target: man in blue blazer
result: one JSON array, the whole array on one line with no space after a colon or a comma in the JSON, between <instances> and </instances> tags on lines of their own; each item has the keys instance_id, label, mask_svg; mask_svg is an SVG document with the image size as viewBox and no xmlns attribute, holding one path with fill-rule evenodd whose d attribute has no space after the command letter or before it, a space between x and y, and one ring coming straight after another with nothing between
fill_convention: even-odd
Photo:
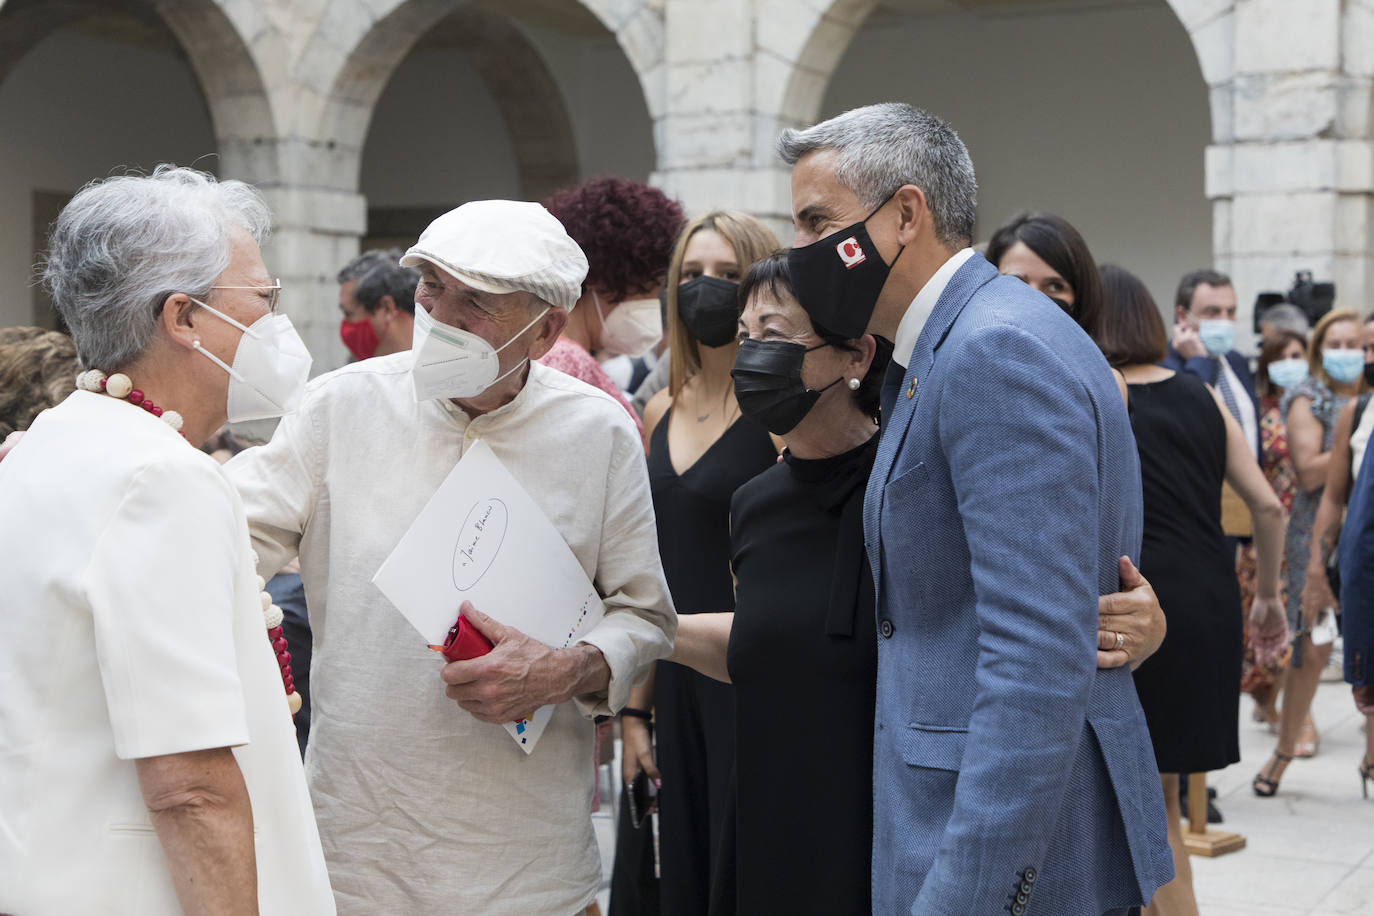
<instances>
[{"instance_id":1,"label":"man in blue blazer","mask_svg":"<svg viewBox=\"0 0 1374 916\"><path fill-rule=\"evenodd\" d=\"M945 122L909 105L892 103L857 109L803 131L785 131L777 145L791 172L796 245L789 257L798 298L818 326L850 338L869 332L894 340L896 362L884 394L884 427L865 505L865 541L876 582L879 639L874 788L873 913L1112 915L1142 904L1173 875L1162 797L1149 736L1128 669L1095 669L1098 596L1117 590L1121 555L1139 555L1142 515L1138 455L1124 405L1109 368L1094 344L1058 306L1020 281L1002 276L971 248L977 186L966 148Z\"/></svg>"}]
</instances>

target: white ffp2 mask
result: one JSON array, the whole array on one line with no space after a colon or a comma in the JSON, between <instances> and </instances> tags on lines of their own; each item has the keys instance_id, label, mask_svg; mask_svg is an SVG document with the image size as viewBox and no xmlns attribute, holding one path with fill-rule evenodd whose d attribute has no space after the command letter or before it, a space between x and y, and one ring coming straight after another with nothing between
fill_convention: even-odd
<instances>
[{"instance_id":1,"label":"white ffp2 mask","mask_svg":"<svg viewBox=\"0 0 1374 916\"><path fill-rule=\"evenodd\" d=\"M195 341L195 348L227 372L230 377L226 407L228 422L236 422L279 417L297 409L303 396L313 359L286 314L268 313L248 327L193 297L196 304L244 332L236 348L232 365L228 365Z\"/></svg>"},{"instance_id":2,"label":"white ffp2 mask","mask_svg":"<svg viewBox=\"0 0 1374 916\"><path fill-rule=\"evenodd\" d=\"M503 345L496 347L474 333L447 325L434 319L422 305L415 309L413 336L414 361L412 371L416 402L433 399L469 398L478 396L497 382L521 368L528 359L523 359L510 369L498 375L499 362L498 354L541 320L549 309L545 309Z\"/></svg>"},{"instance_id":3,"label":"white ffp2 mask","mask_svg":"<svg viewBox=\"0 0 1374 916\"><path fill-rule=\"evenodd\" d=\"M647 299L625 300L616 305L608 315L603 312L597 295L593 290L594 300L602 324L601 347L609 353L637 358L645 354L661 340L663 333L661 306L657 298Z\"/></svg>"}]
</instances>

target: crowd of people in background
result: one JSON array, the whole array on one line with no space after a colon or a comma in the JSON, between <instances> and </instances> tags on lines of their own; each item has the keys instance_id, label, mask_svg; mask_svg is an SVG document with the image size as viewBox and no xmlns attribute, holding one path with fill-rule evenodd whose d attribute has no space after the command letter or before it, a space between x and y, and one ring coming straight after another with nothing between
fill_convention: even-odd
<instances>
[{"instance_id":1,"label":"crowd of people in background","mask_svg":"<svg viewBox=\"0 0 1374 916\"><path fill-rule=\"evenodd\" d=\"M622 764L610 913L1027 912L1196 914L1179 796L1187 777L1238 763L1242 693L1277 743L1252 780L1256 796L1280 796L1287 766L1321 749L1311 702L1343 630L1342 671L1367 722L1360 790L1374 779L1373 595L1374 473L1363 472L1374 421L1374 313L1341 306L1317 319L1286 303L1265 311L1257 354L1236 349L1237 292L1226 274L1201 268L1179 279L1171 323L1129 267L1098 264L1082 234L1062 215L1015 214L975 251L973 163L949 125L909 105L861 108L778 141L793 176L793 247L740 209L691 214L658 188L602 177L535 202L471 201L436 219L408 250L369 250L339 268L339 336L353 361L314 379L259 251L271 217L253 188L182 168L91 183L54 224L44 273L66 331L0 328L0 514L0 547L17 611L1 619L0 913L61 909L98 859L110 890L156 912L257 903L265 913L581 912L593 908L601 876L589 814L603 803L593 773L619 738ZM606 603L606 618L577 645L555 651L500 623L499 608L464 610L495 649L480 659L438 664L369 580L459 457L483 440L553 522ZM558 711L532 755L514 748L500 726L551 702ZM269 440L255 440L228 421L279 417ZM265 688L279 675L292 707Z\"/></svg>"}]
</instances>

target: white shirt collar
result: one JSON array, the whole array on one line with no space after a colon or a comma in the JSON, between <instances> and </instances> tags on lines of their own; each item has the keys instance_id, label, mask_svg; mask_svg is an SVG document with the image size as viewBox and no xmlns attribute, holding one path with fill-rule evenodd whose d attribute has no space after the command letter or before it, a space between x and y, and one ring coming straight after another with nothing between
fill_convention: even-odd
<instances>
[{"instance_id":1,"label":"white shirt collar","mask_svg":"<svg viewBox=\"0 0 1374 916\"><path fill-rule=\"evenodd\" d=\"M938 269L917 294L900 321L894 342L893 360L906 368L921 331L952 277L975 252L972 247L967 247L953 255Z\"/></svg>"}]
</instances>

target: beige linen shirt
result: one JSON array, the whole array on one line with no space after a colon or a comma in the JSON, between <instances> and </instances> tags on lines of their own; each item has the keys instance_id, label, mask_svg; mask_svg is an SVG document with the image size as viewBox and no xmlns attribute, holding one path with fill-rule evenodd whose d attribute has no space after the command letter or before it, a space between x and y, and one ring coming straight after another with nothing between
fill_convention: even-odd
<instances>
[{"instance_id":1,"label":"beige linen shirt","mask_svg":"<svg viewBox=\"0 0 1374 916\"><path fill-rule=\"evenodd\" d=\"M677 623L658 558L655 522L641 443L623 407L599 391L552 369L532 363L526 385L511 404L471 420L450 401L413 399L409 352L358 362L312 381L300 410L284 419L269 445L244 452L225 467L243 499L264 576L299 552L313 634L312 725L305 767L340 913L407 913L558 914L582 910L595 898L601 871L591 822L593 726L587 715L617 711L648 664L669 652ZM484 440L555 525L605 599L607 616L583 640L601 649L613 675L608 691L560 705L535 750L527 756L500 726L477 721L446 696L439 672L443 662L370 580L468 445Z\"/></svg>"}]
</instances>

